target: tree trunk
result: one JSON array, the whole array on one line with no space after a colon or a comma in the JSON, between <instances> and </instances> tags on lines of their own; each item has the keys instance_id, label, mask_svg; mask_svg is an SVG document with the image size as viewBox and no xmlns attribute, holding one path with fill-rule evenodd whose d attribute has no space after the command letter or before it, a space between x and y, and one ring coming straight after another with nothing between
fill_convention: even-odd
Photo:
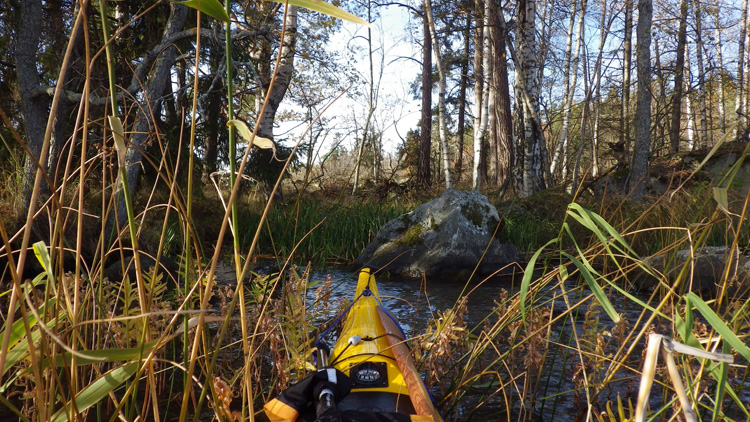
<instances>
[{"instance_id":1,"label":"tree trunk","mask_svg":"<svg viewBox=\"0 0 750 422\"><path fill-rule=\"evenodd\" d=\"M718 89L718 102L719 124L722 135L726 132L725 94L724 83L723 55L722 50L722 36L720 14L720 7L719 0L716 0L714 9L716 49L718 65L717 71L718 75L717 80L719 84Z\"/></svg>"},{"instance_id":2,"label":"tree trunk","mask_svg":"<svg viewBox=\"0 0 750 422\"><path fill-rule=\"evenodd\" d=\"M360 141L358 151L357 158L355 166L352 195L356 193L359 183L361 163L366 140L370 131L371 121L375 111L375 91L374 68L372 41L372 30L368 27L367 33L369 68L369 77L368 114L366 118L365 124ZM371 2L368 2L368 22L372 20L371 11ZM373 165L373 171L377 171L377 165Z\"/></svg>"},{"instance_id":3,"label":"tree trunk","mask_svg":"<svg viewBox=\"0 0 750 422\"><path fill-rule=\"evenodd\" d=\"M569 29L568 48L566 54L565 80L564 84L566 88L563 104L563 118L562 125L557 147L551 163L551 174L561 173L563 184L565 177L565 157L567 150L568 137L570 124L570 118L573 98L577 83L578 66L587 4L587 0L582 0L580 17L578 22L577 33L575 37L575 50L572 50L573 30L576 13L574 6L571 18ZM557 167L562 162L562 169Z\"/></svg>"},{"instance_id":4,"label":"tree trunk","mask_svg":"<svg viewBox=\"0 0 750 422\"><path fill-rule=\"evenodd\" d=\"M495 93L495 99L492 103L497 136L491 141L495 143L497 173L495 177L495 185L501 185L510 177L514 165L515 153L513 141L513 130L508 75L508 60L506 52L506 29L503 16L498 9L499 5L492 1L491 25L492 55L494 59L493 67L494 69L491 87Z\"/></svg>"},{"instance_id":5,"label":"tree trunk","mask_svg":"<svg viewBox=\"0 0 750 422\"><path fill-rule=\"evenodd\" d=\"M420 141L417 174L417 184L422 187L426 188L431 186L431 170L430 166L431 146L432 104L432 52L431 39L428 21L425 17L423 20L423 40L422 63L422 93L421 116Z\"/></svg>"},{"instance_id":6,"label":"tree trunk","mask_svg":"<svg viewBox=\"0 0 750 422\"><path fill-rule=\"evenodd\" d=\"M580 168L584 150L585 150L586 141L589 137L587 133L587 126L590 110L590 95L587 95L583 103L580 127L580 141L575 163L573 167L573 172L572 183L569 192L572 193L579 187ZM584 59L583 67L585 92L591 93L590 89L587 85L589 79L587 61Z\"/></svg>"},{"instance_id":7,"label":"tree trunk","mask_svg":"<svg viewBox=\"0 0 750 422\"><path fill-rule=\"evenodd\" d=\"M622 103L620 121L620 141L624 146L626 153L630 151L630 118L629 111L630 101L632 58L632 31L633 9L633 0L625 0L624 10L625 16L623 51L623 70L622 93Z\"/></svg>"},{"instance_id":8,"label":"tree trunk","mask_svg":"<svg viewBox=\"0 0 750 422\"><path fill-rule=\"evenodd\" d=\"M470 36L472 14L467 11L466 20L466 26L464 30L464 47L463 56L461 60L461 72L458 105L458 115L456 139L456 143L458 148L456 168L456 180L460 181L463 173L464 143L466 108L467 100L466 96L468 87L469 57L471 53L470 44Z\"/></svg>"},{"instance_id":9,"label":"tree trunk","mask_svg":"<svg viewBox=\"0 0 750 422\"><path fill-rule=\"evenodd\" d=\"M523 145L524 156L523 167L523 188L522 195L527 196L546 188L544 177L546 161L545 143L538 116L539 112L539 104L538 99L539 93L535 30L536 0L517 0L517 45L516 49L518 61L517 78L520 78L521 102L523 113L523 132L518 134L519 140L515 145Z\"/></svg>"},{"instance_id":10,"label":"tree trunk","mask_svg":"<svg viewBox=\"0 0 750 422\"><path fill-rule=\"evenodd\" d=\"M222 94L222 90L218 87L210 87L211 91L206 94L206 118L204 124L206 133L204 141L205 143L205 151L203 159L202 174L202 180L204 184L210 184L210 175L217 170L217 165L219 137L220 132L224 130L222 123L223 118L222 114L225 98ZM209 57L212 73L217 72L221 65L222 57L217 54L213 54Z\"/></svg>"},{"instance_id":11,"label":"tree trunk","mask_svg":"<svg viewBox=\"0 0 750 422\"><path fill-rule=\"evenodd\" d=\"M695 10L696 48L697 54L698 80L698 103L699 101L698 118L699 123L698 140L701 147L707 146L708 133L707 110L705 83L705 72L703 60L703 56L702 25L702 12L700 2L696 1L693 3Z\"/></svg>"},{"instance_id":12,"label":"tree trunk","mask_svg":"<svg viewBox=\"0 0 750 422\"><path fill-rule=\"evenodd\" d=\"M745 125L744 108L744 93L746 86L746 75L744 74L745 64L746 37L748 30L747 19L748 21L748 0L743 0L742 15L740 25L740 30L738 50L737 83L735 99L735 112L737 116L737 125L735 128L735 137L742 133Z\"/></svg>"},{"instance_id":13,"label":"tree trunk","mask_svg":"<svg viewBox=\"0 0 750 422\"><path fill-rule=\"evenodd\" d=\"M429 25L432 42L433 51L435 55L435 61L438 73L439 80L438 85L438 124L441 147L442 163L446 189L452 189L452 182L450 170L450 166L447 129L445 104L446 102L446 75L441 54L440 41L437 37L431 5L431 0L424 0L425 14Z\"/></svg>"},{"instance_id":14,"label":"tree trunk","mask_svg":"<svg viewBox=\"0 0 750 422\"><path fill-rule=\"evenodd\" d=\"M31 198L37 168L35 160L43 164L46 160L46 153L42 157L42 149L47 121L49 100L47 96L38 94L38 89L41 83L37 69L37 55L40 50L39 45L43 13L41 0L22 0L17 11L17 19L18 25L15 50L16 70L21 108L23 115L27 146L31 155L26 155L21 191L21 200L17 202L16 215L20 218L25 218Z\"/></svg>"},{"instance_id":15,"label":"tree trunk","mask_svg":"<svg viewBox=\"0 0 750 422\"><path fill-rule=\"evenodd\" d=\"M152 125L151 116L160 116L161 104L161 99L170 81L171 71L176 53L176 48L169 47L164 50L156 61L151 75L148 79L145 90L145 98L140 106L135 126L126 155L125 163L128 172L127 181L131 195L135 195L138 180L142 170L142 155L144 151L146 142L156 128ZM181 30L187 18L188 10L186 6L170 2L171 12L163 34L162 40L170 39L173 35ZM116 208L116 216L118 224L122 226L127 218L125 203L120 189L117 195ZM107 233L111 233L115 223L109 218ZM118 181L115 186L120 186L122 182Z\"/></svg>"},{"instance_id":16,"label":"tree trunk","mask_svg":"<svg viewBox=\"0 0 750 422\"><path fill-rule=\"evenodd\" d=\"M663 68L660 59L661 53L658 41L654 46L654 62L657 81L657 91L654 95L656 102L656 108L657 112L654 117L654 126L658 128L659 132L657 138L657 144L653 145L654 150L660 150L661 144L667 141L670 130L669 101L667 98L666 77L664 75Z\"/></svg>"},{"instance_id":17,"label":"tree trunk","mask_svg":"<svg viewBox=\"0 0 750 422\"><path fill-rule=\"evenodd\" d=\"M679 147L681 128L681 115L682 99L685 64L685 51L687 39L686 35L688 11L688 0L681 0L680 7L680 16L678 34L677 55L675 67L674 88L672 99L671 128L669 137L670 141L670 153L675 154L679 151Z\"/></svg>"},{"instance_id":18,"label":"tree trunk","mask_svg":"<svg viewBox=\"0 0 750 422\"><path fill-rule=\"evenodd\" d=\"M286 13L285 31L283 39L281 41L281 56L273 85L267 88L267 104L263 114L260 119L260 127L257 132L261 136L273 139L273 126L278 108L286 93L291 82L294 65L294 58L296 50L297 32L298 21L297 14L298 10L296 6L288 5L288 10ZM270 77L267 82L270 84Z\"/></svg>"},{"instance_id":19,"label":"tree trunk","mask_svg":"<svg viewBox=\"0 0 750 422\"><path fill-rule=\"evenodd\" d=\"M594 121L592 144L592 177L596 177L599 172L599 159L598 155L600 139L600 133L601 97L601 85L602 71L601 66L605 44L610 29L611 21L607 26L607 0L603 0L601 5L600 34L598 54L594 72L595 74L595 91L593 107Z\"/></svg>"},{"instance_id":20,"label":"tree trunk","mask_svg":"<svg viewBox=\"0 0 750 422\"><path fill-rule=\"evenodd\" d=\"M650 52L652 16L652 0L638 0L638 7L639 15L637 29L637 71L638 79L637 100L635 120L635 129L636 133L634 149L629 176L629 183L632 188L631 199L636 200L641 200L645 193L645 182L647 177L651 140L650 136L651 114L651 95L650 91L651 73Z\"/></svg>"},{"instance_id":21,"label":"tree trunk","mask_svg":"<svg viewBox=\"0 0 750 422\"><path fill-rule=\"evenodd\" d=\"M488 120L489 98L489 86L491 75L489 52L490 45L489 22L489 3L481 0L476 0L475 5L477 16L477 26L475 44L476 51L474 60L475 78L475 90L476 106L474 122L473 159L472 186L474 190L479 190L481 185L481 169L483 160L482 152Z\"/></svg>"}]
</instances>

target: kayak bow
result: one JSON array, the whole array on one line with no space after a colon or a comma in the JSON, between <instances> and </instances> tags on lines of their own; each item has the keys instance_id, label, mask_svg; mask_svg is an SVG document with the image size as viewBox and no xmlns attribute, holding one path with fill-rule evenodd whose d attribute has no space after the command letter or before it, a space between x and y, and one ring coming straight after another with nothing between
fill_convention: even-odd
<instances>
[{"instance_id":1,"label":"kayak bow","mask_svg":"<svg viewBox=\"0 0 750 422\"><path fill-rule=\"evenodd\" d=\"M441 422L442 419L433 404L428 391L416 368L405 341L405 336L395 317L382 306L375 278L369 269L363 269L359 275L354 302L349 310L341 333L331 352L329 364L350 377L354 385L350 393L338 405L341 410L349 409L372 412L394 412L412 415L412 420Z\"/></svg>"},{"instance_id":2,"label":"kayak bow","mask_svg":"<svg viewBox=\"0 0 750 422\"><path fill-rule=\"evenodd\" d=\"M308 415L310 402L316 402L317 420L363 421L443 422L417 370L405 341L405 336L395 317L382 306L374 276L369 269L364 269L359 276L353 302L340 319L344 318L343 329L330 354L320 353L318 361L320 369L283 392L264 406L266 414L272 422L294 422L301 418L311 420ZM319 340L316 345L319 352L328 349ZM332 418L328 417L331 410L336 414ZM337 402L334 406L332 396Z\"/></svg>"}]
</instances>

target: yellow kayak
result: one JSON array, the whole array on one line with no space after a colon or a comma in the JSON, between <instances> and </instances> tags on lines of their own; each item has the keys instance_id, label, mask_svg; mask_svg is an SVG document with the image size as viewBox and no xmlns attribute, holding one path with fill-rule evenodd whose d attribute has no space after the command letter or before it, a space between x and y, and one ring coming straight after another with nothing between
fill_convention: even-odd
<instances>
[{"instance_id":1,"label":"yellow kayak","mask_svg":"<svg viewBox=\"0 0 750 422\"><path fill-rule=\"evenodd\" d=\"M415 366L405 342L404 335L395 317L382 306L374 275L367 269L363 269L359 276L353 304L347 314L342 331L330 354L328 365L332 366L350 377L353 382L353 389L338 405L340 409L352 409L371 412L396 412L410 415L412 420L441 422L441 418L434 406L430 396Z\"/></svg>"},{"instance_id":2,"label":"yellow kayak","mask_svg":"<svg viewBox=\"0 0 750 422\"><path fill-rule=\"evenodd\" d=\"M395 317L383 308L375 280L369 269L364 269L359 276L353 302L340 319L344 318L343 330L329 354L327 347L319 341L316 345L318 352L318 371L308 376L283 392L263 407L271 422L323 421L392 422L442 422L405 343L404 334Z\"/></svg>"}]
</instances>

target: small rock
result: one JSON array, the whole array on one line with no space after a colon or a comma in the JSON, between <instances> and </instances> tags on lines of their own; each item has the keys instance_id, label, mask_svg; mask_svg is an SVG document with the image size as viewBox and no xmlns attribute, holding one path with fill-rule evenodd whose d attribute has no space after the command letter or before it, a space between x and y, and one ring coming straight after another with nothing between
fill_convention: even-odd
<instances>
[{"instance_id":1,"label":"small rock","mask_svg":"<svg viewBox=\"0 0 750 422\"><path fill-rule=\"evenodd\" d=\"M729 279L730 294L739 293L745 295L750 284L750 257L736 249L732 251L729 247L722 246L718 247L704 247L695 249L693 253L693 260L692 279L690 271L683 281L680 291L691 291L713 297L717 295L725 279ZM660 278L656 278L661 274L665 275L662 279L672 285L684 266L691 258L690 250L682 250L670 253L648 257L644 261L653 271L656 277L640 269L632 280L637 287L648 290L656 288L659 284ZM729 276L725 276L728 263L729 265ZM727 262L731 258L731 263Z\"/></svg>"}]
</instances>

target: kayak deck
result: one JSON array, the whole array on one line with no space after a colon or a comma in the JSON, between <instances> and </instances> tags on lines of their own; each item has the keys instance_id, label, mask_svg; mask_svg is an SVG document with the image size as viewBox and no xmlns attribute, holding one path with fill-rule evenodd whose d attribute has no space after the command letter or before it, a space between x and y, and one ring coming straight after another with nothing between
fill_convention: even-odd
<instances>
[{"instance_id":1,"label":"kayak deck","mask_svg":"<svg viewBox=\"0 0 750 422\"><path fill-rule=\"evenodd\" d=\"M337 405L343 410L356 410L372 412L394 412L417 416L411 419L438 422L442 421L416 368L405 343L404 334L395 317L382 306L375 279L368 269L363 269L359 276L353 303L347 313L343 328L338 340L331 351L329 364L350 377L354 384L350 394Z\"/></svg>"}]
</instances>

